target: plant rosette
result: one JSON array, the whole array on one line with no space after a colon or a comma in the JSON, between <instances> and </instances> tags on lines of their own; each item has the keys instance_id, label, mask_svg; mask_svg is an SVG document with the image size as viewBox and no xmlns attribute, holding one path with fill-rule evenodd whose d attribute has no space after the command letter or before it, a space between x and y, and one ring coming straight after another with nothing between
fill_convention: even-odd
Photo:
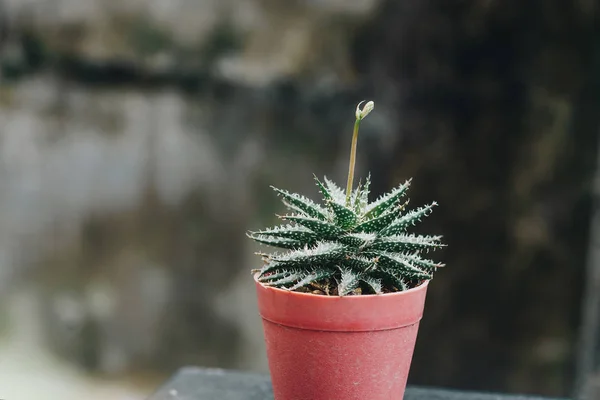
<instances>
[{"instance_id":1,"label":"plant rosette","mask_svg":"<svg viewBox=\"0 0 600 400\"><path fill-rule=\"evenodd\" d=\"M262 268L253 270L260 314L262 318L267 352L275 400L305 400L368 399L373 400L402 399L405 389L420 322L422 318L428 284L436 270L445 265L426 258L426 253L444 247L440 236L415 235L407 232L411 227L430 214L436 202L408 211L406 196L412 180L405 182L373 202L369 202L370 177L353 189L357 142L360 123L375 106L371 100L362 108L358 104L352 139L346 192L328 179L314 179L324 201L322 206L304 196L275 188L290 213L279 217L285 222L277 227L248 233L249 237L262 244L281 249L272 253L257 253L264 259Z\"/></svg>"}]
</instances>

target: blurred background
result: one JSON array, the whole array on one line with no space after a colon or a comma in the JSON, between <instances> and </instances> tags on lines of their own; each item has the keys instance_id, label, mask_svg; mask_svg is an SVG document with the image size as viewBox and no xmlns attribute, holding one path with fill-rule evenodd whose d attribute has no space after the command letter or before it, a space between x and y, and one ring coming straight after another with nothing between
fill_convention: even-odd
<instances>
[{"instance_id":1,"label":"blurred background","mask_svg":"<svg viewBox=\"0 0 600 400\"><path fill-rule=\"evenodd\" d=\"M355 104L364 99L376 101L375 111L362 123L357 176L372 173L374 197L412 176L411 205L437 200L441 205L419 229L444 236L449 247L437 255L447 263L431 285L410 378L412 384L561 396L600 381L598 373L600 264L600 230L594 230L594 188L600 113L600 1L585 0L0 0L0 397L10 399L89 399L142 400L180 366L193 365L268 372L250 270L260 262L245 231L273 225L282 207L269 184L318 198L311 174L345 182Z\"/></svg>"}]
</instances>

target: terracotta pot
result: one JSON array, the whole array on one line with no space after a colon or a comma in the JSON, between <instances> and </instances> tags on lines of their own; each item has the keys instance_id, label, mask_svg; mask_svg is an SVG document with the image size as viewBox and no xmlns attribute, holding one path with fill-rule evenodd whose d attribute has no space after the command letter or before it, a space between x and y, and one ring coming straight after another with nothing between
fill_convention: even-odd
<instances>
[{"instance_id":1,"label":"terracotta pot","mask_svg":"<svg viewBox=\"0 0 600 400\"><path fill-rule=\"evenodd\" d=\"M419 325L423 312L428 282L404 292L379 295L345 296L326 296L294 292L264 286L255 280L258 298L259 311L263 320L264 333L275 400L399 400L403 398Z\"/></svg>"}]
</instances>

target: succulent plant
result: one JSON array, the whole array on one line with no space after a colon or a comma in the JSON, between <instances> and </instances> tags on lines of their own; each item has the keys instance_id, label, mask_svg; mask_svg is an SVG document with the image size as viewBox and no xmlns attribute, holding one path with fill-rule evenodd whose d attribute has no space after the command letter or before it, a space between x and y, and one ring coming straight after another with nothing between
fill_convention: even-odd
<instances>
[{"instance_id":1,"label":"succulent plant","mask_svg":"<svg viewBox=\"0 0 600 400\"><path fill-rule=\"evenodd\" d=\"M428 236L411 234L406 231L429 214L437 204L433 203L408 211L405 198L411 183L410 179L369 204L369 194L370 176L363 184L352 190L358 130L361 121L373 108L373 102L368 102L363 109L357 107L351 150L347 189L346 193L334 183L325 177L322 183L315 175L316 184L324 200L324 205L320 205L304 196L273 187L291 213L280 217L285 223L273 228L248 233L249 237L260 243L285 250L272 253L257 253L263 257L264 265L261 269L252 271L257 275L258 281L265 285L295 291L315 291L329 295L378 294L406 290L432 278L433 274L442 264L423 257L424 253L443 247L440 236Z\"/></svg>"}]
</instances>

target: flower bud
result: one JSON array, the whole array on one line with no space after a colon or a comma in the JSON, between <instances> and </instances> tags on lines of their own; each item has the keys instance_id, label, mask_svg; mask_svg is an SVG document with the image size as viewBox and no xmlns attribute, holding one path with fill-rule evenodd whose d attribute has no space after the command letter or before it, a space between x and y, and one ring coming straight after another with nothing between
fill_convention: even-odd
<instances>
[{"instance_id":1,"label":"flower bud","mask_svg":"<svg viewBox=\"0 0 600 400\"><path fill-rule=\"evenodd\" d=\"M361 120L365 118L374 108L374 102L372 101L367 102L363 108L362 107L362 111L360 108L361 104L365 101L361 101L358 105L356 109L356 118L357 120Z\"/></svg>"}]
</instances>

